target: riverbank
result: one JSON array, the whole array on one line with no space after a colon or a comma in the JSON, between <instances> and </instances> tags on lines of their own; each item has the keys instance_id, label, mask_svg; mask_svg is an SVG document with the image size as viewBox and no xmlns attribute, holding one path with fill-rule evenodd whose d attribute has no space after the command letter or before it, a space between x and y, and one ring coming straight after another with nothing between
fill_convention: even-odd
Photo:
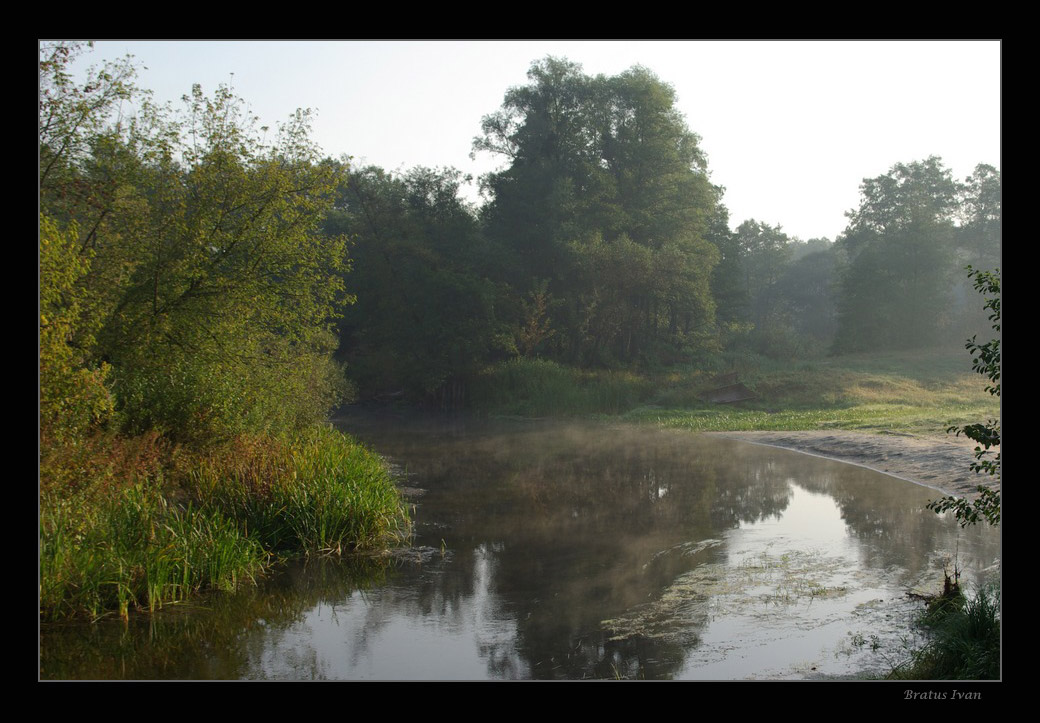
<instances>
[{"instance_id":1,"label":"riverbank","mask_svg":"<svg viewBox=\"0 0 1040 723\"><path fill-rule=\"evenodd\" d=\"M974 499L978 495L976 488L981 485L991 489L1000 485L994 477L973 474L970 469L975 443L965 437L920 435L903 432L873 432L829 431L759 431L705 432L710 435L779 447L861 466L932 488L945 494Z\"/></svg>"}]
</instances>

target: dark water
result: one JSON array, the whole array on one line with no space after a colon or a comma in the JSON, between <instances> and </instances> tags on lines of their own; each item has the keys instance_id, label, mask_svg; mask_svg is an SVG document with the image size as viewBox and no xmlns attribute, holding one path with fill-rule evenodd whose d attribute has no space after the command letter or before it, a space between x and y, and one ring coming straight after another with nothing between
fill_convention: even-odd
<instances>
[{"instance_id":1,"label":"dark water","mask_svg":"<svg viewBox=\"0 0 1040 723\"><path fill-rule=\"evenodd\" d=\"M999 534L984 527L966 531L923 508L936 492L870 471L783 450L646 427L528 422L498 423L358 416L341 425L390 459L399 473L417 520L412 549L381 560L313 560L298 562L253 590L130 620L48 627L41 633L41 678L389 679L795 679L855 675L888 668L904 654L901 643L917 605L905 597L906 590L933 591L941 587L944 566L960 568L967 583L978 584L998 576Z\"/></svg>"}]
</instances>

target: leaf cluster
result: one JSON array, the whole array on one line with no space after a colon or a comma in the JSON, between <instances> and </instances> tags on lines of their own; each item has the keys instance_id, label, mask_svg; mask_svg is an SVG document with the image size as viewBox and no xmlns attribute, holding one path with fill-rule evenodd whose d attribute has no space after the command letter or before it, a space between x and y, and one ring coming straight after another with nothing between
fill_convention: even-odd
<instances>
[{"instance_id":1,"label":"leaf cluster","mask_svg":"<svg viewBox=\"0 0 1040 723\"><path fill-rule=\"evenodd\" d=\"M928 508L938 512L952 510L963 526L975 524L982 518L993 524L999 524L1001 513L1001 499L999 490L991 490L979 485L977 499L970 501L950 496L929 503ZM971 471L1000 478L1000 452L990 458L991 449L1000 446L1000 422L992 419L984 423L976 423L963 426L950 426L946 432L965 436L979 444L974 451L976 461L971 464ZM985 390L996 397L1000 397L1001 360L1000 348L1000 336L980 345L973 336L965 345L973 358L973 369L990 380ZM987 299L984 307L990 311L989 318L994 330L999 334L1001 328L1000 271L981 271L968 266L968 275L973 281L976 290Z\"/></svg>"}]
</instances>

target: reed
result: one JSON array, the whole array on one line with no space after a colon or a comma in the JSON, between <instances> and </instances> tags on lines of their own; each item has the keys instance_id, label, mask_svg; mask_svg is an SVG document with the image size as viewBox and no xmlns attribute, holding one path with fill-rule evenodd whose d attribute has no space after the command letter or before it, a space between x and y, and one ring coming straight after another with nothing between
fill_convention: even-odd
<instances>
[{"instance_id":1,"label":"reed","mask_svg":"<svg viewBox=\"0 0 1040 723\"><path fill-rule=\"evenodd\" d=\"M40 608L42 616L52 619L84 613L96 618L111 610L125 617L131 608L155 610L165 603L181 601L204 588L233 589L244 579L253 580L269 562L269 555L258 542L242 535L235 524L218 510L172 507L159 492L139 483L105 499L47 496L41 500L40 535Z\"/></svg>"},{"instance_id":2,"label":"reed","mask_svg":"<svg viewBox=\"0 0 1040 723\"><path fill-rule=\"evenodd\" d=\"M407 534L409 519L385 464L379 457L348 437L329 428L318 428L291 442L264 447L254 447L230 465L217 463L201 464L192 474L192 495L223 510L238 522L242 530L271 550L335 553L372 548L397 541Z\"/></svg>"},{"instance_id":3,"label":"reed","mask_svg":"<svg viewBox=\"0 0 1040 723\"><path fill-rule=\"evenodd\" d=\"M596 414L616 415L636 406L650 395L653 385L651 381L632 372L603 370L580 370L564 366L552 361L520 358L503 363L490 369L474 383L471 398L477 410L494 414L528 416L570 416Z\"/></svg>"},{"instance_id":4,"label":"reed","mask_svg":"<svg viewBox=\"0 0 1040 723\"><path fill-rule=\"evenodd\" d=\"M45 620L83 614L95 617L116 611L125 618L131 610L155 610L168 603L183 601L203 589L231 590L254 581L274 560L273 554L336 553L372 548L397 542L408 533L409 519L385 464L378 456L331 428L319 428L293 439L264 437L240 438L222 446L195 453L186 452L140 478L114 480L107 473L102 482L49 486L40 493L40 613Z\"/></svg>"}]
</instances>

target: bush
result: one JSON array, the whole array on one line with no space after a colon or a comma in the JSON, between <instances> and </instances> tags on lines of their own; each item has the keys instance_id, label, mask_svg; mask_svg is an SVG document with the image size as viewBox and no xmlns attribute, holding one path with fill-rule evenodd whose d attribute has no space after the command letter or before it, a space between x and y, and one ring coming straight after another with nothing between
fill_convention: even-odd
<instances>
[{"instance_id":1,"label":"bush","mask_svg":"<svg viewBox=\"0 0 1040 723\"><path fill-rule=\"evenodd\" d=\"M518 358L495 366L475 381L471 395L472 404L480 410L493 413L526 416L561 416L587 414L618 414L637 406L648 398L652 390L652 383L631 372L607 371L584 371L564 366L548 360Z\"/></svg>"}]
</instances>

